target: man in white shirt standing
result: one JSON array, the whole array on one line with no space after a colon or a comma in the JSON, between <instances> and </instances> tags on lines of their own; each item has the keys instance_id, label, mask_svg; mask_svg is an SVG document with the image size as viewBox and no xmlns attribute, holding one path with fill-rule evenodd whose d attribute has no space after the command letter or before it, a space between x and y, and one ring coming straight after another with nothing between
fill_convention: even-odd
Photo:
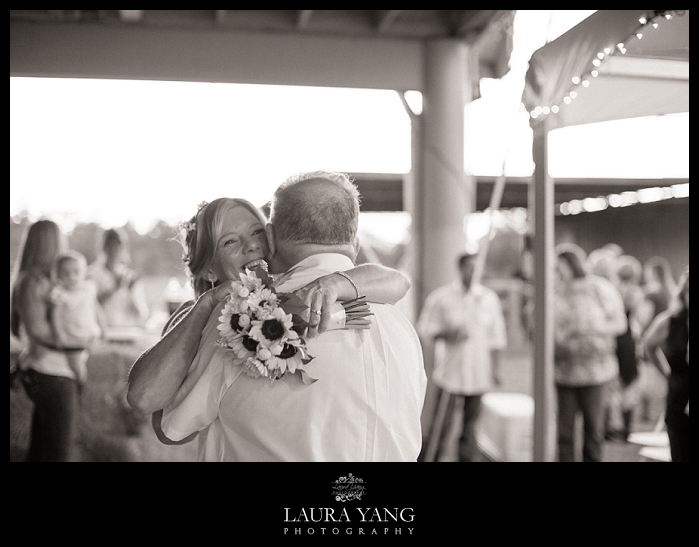
<instances>
[{"instance_id":1,"label":"man in white shirt standing","mask_svg":"<svg viewBox=\"0 0 699 547\"><path fill-rule=\"evenodd\" d=\"M292 459L331 461L417 461L422 439L420 419L427 384L419 338L411 323L392 305L371 303L372 324L369 330L334 330L308 341L308 351L314 358L305 369L317 380L304 394L284 394L284 403L292 403L293 420L303 416L311 422L296 431ZM287 271L277 288L281 292L290 292L323 275L351 268L356 257L359 196L356 188L344 174L316 172L290 178L276 190L272 202L268 238L271 254L270 271ZM249 402L256 412L264 412L265 402L263 397ZM271 386L267 392L273 400L281 395ZM277 409L269 409L270 419L279 419Z\"/></svg>"},{"instance_id":2,"label":"man in white shirt standing","mask_svg":"<svg viewBox=\"0 0 699 547\"><path fill-rule=\"evenodd\" d=\"M435 413L428 438L432 441L420 456L420 461L429 460L439 461L445 440L450 430L457 400L463 403L463 426L459 441L458 461L474 461L478 454L476 442L476 421L480 412L482 395L494 389L500 382L500 355L507 343L505 321L499 297L492 289L473 281L477 255L466 252L457 257L459 279L435 290L427 297L417 324L417 329L426 346L434 348L434 365L433 380L438 389L438 409ZM427 450L431 444L435 450Z\"/></svg>"}]
</instances>

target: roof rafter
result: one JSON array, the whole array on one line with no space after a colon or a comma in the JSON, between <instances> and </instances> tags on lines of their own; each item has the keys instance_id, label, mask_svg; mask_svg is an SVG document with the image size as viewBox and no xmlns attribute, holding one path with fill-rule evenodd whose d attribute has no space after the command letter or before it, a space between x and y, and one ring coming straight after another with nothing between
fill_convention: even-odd
<instances>
[{"instance_id":1,"label":"roof rafter","mask_svg":"<svg viewBox=\"0 0 699 547\"><path fill-rule=\"evenodd\" d=\"M376 14L376 27L379 33L385 33L398 17L404 10L375 10Z\"/></svg>"},{"instance_id":2,"label":"roof rafter","mask_svg":"<svg viewBox=\"0 0 699 547\"><path fill-rule=\"evenodd\" d=\"M297 20L296 25L297 29L302 30L306 29L310 23L311 18L315 10L297 10L298 15L297 16Z\"/></svg>"}]
</instances>

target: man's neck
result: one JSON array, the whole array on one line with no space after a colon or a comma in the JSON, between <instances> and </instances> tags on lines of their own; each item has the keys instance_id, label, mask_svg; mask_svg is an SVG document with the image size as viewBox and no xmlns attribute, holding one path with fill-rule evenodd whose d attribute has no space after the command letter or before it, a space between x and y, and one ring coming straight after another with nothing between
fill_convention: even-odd
<instances>
[{"instance_id":1,"label":"man's neck","mask_svg":"<svg viewBox=\"0 0 699 547\"><path fill-rule=\"evenodd\" d=\"M274 274L284 273L304 259L314 255L329 253L333 253L345 255L354 262L356 255L354 246L349 244L345 245L327 245L284 242L278 246L277 251L270 264L271 272Z\"/></svg>"}]
</instances>

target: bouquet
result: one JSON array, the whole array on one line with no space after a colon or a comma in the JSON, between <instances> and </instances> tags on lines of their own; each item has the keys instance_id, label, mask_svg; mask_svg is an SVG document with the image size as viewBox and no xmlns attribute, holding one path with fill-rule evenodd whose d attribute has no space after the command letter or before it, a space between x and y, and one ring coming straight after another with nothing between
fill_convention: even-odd
<instances>
[{"instance_id":1,"label":"bouquet","mask_svg":"<svg viewBox=\"0 0 699 547\"><path fill-rule=\"evenodd\" d=\"M246 373L255 378L264 377L273 382L287 373L298 373L306 385L317 381L306 373L305 366L314 358L308 353L306 342L302 335L310 325L301 315L308 307L302 299L291 293L277 293L273 285L273 280L262 267L258 266L255 270L240 274L240 280L233 281L220 316L218 329L220 334L216 344L230 351L234 356L234 363L243 365ZM347 328L366 328L366 317L370 314L368 304L362 296L351 301L335 304L332 315L330 329Z\"/></svg>"}]
</instances>

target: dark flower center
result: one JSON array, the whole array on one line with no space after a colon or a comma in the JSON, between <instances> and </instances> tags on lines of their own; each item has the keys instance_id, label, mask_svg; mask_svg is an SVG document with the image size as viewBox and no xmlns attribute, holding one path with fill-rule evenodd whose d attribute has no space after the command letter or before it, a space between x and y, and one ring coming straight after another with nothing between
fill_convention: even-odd
<instances>
[{"instance_id":1,"label":"dark flower center","mask_svg":"<svg viewBox=\"0 0 699 547\"><path fill-rule=\"evenodd\" d=\"M292 357L297 353L297 349L295 346L288 344L285 343L283 348L279 355L279 358L284 359L288 359Z\"/></svg>"},{"instance_id":2,"label":"dark flower center","mask_svg":"<svg viewBox=\"0 0 699 547\"><path fill-rule=\"evenodd\" d=\"M242 344L245 349L252 352L256 351L258 344L258 342L252 338L246 335L244 335L242 340Z\"/></svg>"},{"instance_id":3,"label":"dark flower center","mask_svg":"<svg viewBox=\"0 0 699 547\"><path fill-rule=\"evenodd\" d=\"M229 323L232 330L239 332L243 330L239 323L240 314L232 314L231 316L230 323Z\"/></svg>"},{"instance_id":4,"label":"dark flower center","mask_svg":"<svg viewBox=\"0 0 699 547\"><path fill-rule=\"evenodd\" d=\"M275 319L269 319L264 321L261 327L261 331L265 338L271 341L277 340L283 337L285 331L284 326L279 320Z\"/></svg>"}]
</instances>

